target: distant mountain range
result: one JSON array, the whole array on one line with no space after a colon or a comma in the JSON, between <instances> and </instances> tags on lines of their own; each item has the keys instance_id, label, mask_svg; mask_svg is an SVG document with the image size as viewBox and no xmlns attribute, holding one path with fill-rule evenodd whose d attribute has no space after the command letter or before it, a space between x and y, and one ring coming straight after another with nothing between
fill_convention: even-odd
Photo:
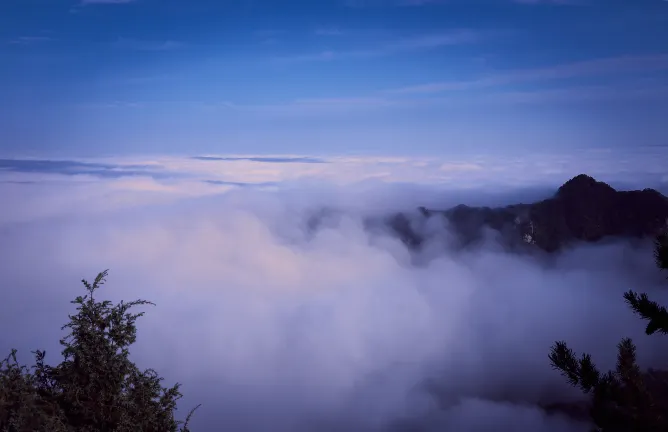
<instances>
[{"instance_id":1,"label":"distant mountain range","mask_svg":"<svg viewBox=\"0 0 668 432\"><path fill-rule=\"evenodd\" d=\"M554 252L573 242L594 242L613 237L642 238L656 235L668 222L668 198L654 189L627 191L618 191L610 186L582 173L564 183L551 198L529 204L524 203L495 208L460 205L446 210L436 210L420 208L417 214L398 213L383 221L410 247L418 249L430 238L426 226L435 223L448 225L460 247L466 247L482 239L486 229L496 233L508 248L537 247L547 252Z\"/></svg>"}]
</instances>

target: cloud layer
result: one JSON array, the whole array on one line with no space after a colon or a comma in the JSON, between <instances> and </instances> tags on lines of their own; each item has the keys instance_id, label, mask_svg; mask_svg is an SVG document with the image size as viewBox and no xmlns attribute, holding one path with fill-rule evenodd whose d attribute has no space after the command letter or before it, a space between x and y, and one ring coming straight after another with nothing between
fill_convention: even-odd
<instances>
[{"instance_id":1,"label":"cloud layer","mask_svg":"<svg viewBox=\"0 0 668 432\"><path fill-rule=\"evenodd\" d=\"M659 289L664 280L653 268L650 245L611 244L579 247L555 258L512 256L498 250L492 237L482 249L460 254L447 254L448 227L428 226L436 240L422 253L414 256L390 233L365 231L362 218L396 209L411 209L418 202L448 206L464 197L482 204L531 200L539 194L534 190L469 188L465 191L422 188L418 196L404 184L378 183L368 186L297 179L274 188L217 188L197 180L208 164L252 164L247 160L228 161L160 158L162 167L172 166L192 176L166 182L144 177L126 179L85 177L73 182L48 172L39 183L9 183L0 185L1 196L13 216L1 220L0 283L7 293L0 307L0 327L11 330L0 335L0 350L47 348L49 358L56 358L58 331L69 310L69 300L82 291L77 281L106 268L112 269L103 295L113 300L143 298L157 303L140 322L139 340L132 354L140 366L156 368L169 382L182 381L185 395L181 410L202 402L193 422L193 430L366 431L390 430L441 431L586 431L588 427L565 417L547 413L538 406L560 401L576 401L579 397L548 364L547 354L553 341L566 338L576 350L589 350L604 368L614 364L615 345L622 336L636 337L642 364L651 365L665 353L655 339L642 337L643 325L625 306L620 294L630 288L647 291L660 301L668 299ZM341 215L327 217L316 231L308 221L325 206L341 209ZM334 163L303 164L325 170ZM137 159L125 163L140 167L147 162ZM287 166L305 169L288 157ZM283 162L263 162L266 170Z\"/></svg>"}]
</instances>

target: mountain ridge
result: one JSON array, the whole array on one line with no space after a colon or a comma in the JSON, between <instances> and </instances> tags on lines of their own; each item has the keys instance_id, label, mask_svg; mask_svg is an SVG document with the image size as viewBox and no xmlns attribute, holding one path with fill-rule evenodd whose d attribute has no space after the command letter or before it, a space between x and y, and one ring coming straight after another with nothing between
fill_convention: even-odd
<instances>
[{"instance_id":1,"label":"mountain ridge","mask_svg":"<svg viewBox=\"0 0 668 432\"><path fill-rule=\"evenodd\" d=\"M411 248L418 249L429 239L419 227L434 219L446 224L455 235L460 247L466 247L482 239L486 228L499 233L506 246L514 248L532 245L547 252L555 252L575 242L593 243L610 237L641 238L654 236L667 225L668 217L668 198L654 189L619 191L607 184L585 174L579 174L562 184L552 197L531 203L510 204L504 207L476 207L460 205L444 210L434 210L419 206L417 214L396 213L384 221L400 239Z\"/></svg>"}]
</instances>

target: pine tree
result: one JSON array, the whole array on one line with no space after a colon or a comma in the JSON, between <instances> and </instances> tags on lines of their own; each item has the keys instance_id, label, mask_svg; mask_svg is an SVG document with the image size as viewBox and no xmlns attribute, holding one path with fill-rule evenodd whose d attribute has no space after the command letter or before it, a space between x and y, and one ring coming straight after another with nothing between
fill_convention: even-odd
<instances>
[{"instance_id":1,"label":"pine tree","mask_svg":"<svg viewBox=\"0 0 668 432\"><path fill-rule=\"evenodd\" d=\"M625 338L618 345L617 363L615 370L602 373L595 365L589 354L583 354L579 359L564 341L556 342L552 348L549 357L552 367L562 373L571 385L578 387L585 393L591 395L590 408L590 415L597 432L661 432L668 431L668 372L651 369L642 373L636 361L636 348L631 339ZM668 312L666 308L649 299L647 295L629 291L624 294L624 300L637 315L647 322L646 335L658 333L668 334ZM655 261L658 268L662 270L668 269L668 234L664 231L658 235L655 241Z\"/></svg>"},{"instance_id":2,"label":"pine tree","mask_svg":"<svg viewBox=\"0 0 668 432\"><path fill-rule=\"evenodd\" d=\"M108 301L96 301L94 296L105 281L107 270L98 275L92 284L83 279L87 294L70 302L76 305L77 314L69 316L70 321L61 328L70 332L61 341L63 361L57 367L45 364L45 351L35 351L35 365L29 368L18 363L15 349L0 365L0 431L5 432L177 432L188 432L188 422L196 407L189 414L185 422L176 421L174 417L177 401L182 397L178 383L170 388L161 387L162 378L152 369L142 371L129 360L129 348L136 340L136 321L143 313L132 314L128 311L135 306L148 305L153 303L141 300L113 305Z\"/></svg>"}]
</instances>

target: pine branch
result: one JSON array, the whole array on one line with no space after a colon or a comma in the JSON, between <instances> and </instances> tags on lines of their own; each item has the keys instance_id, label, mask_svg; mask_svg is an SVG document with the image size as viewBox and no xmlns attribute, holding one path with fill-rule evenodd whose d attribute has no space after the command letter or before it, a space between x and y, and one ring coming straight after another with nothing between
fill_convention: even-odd
<instances>
[{"instance_id":1,"label":"pine branch","mask_svg":"<svg viewBox=\"0 0 668 432\"><path fill-rule=\"evenodd\" d=\"M668 334L668 311L665 307L661 306L656 302L649 300L648 296L644 293L638 294L632 291L629 291L624 294L624 298L626 302L633 310L633 311L643 319L649 321L649 322L646 328L646 334L651 335L658 331L659 333Z\"/></svg>"},{"instance_id":2,"label":"pine branch","mask_svg":"<svg viewBox=\"0 0 668 432\"><path fill-rule=\"evenodd\" d=\"M555 343L549 356L550 361L553 368L560 371L562 375L566 377L570 384L574 386L579 386L584 393L589 393L600 382L600 373L594 364L589 354L583 354L580 360L577 359L575 354L567 345L564 341Z\"/></svg>"},{"instance_id":3,"label":"pine branch","mask_svg":"<svg viewBox=\"0 0 668 432\"><path fill-rule=\"evenodd\" d=\"M643 373L637 363L636 354L636 347L628 337L619 343L616 369L601 375L594 365L589 355L585 354L578 361L574 352L562 341L554 345L549 356L553 368L558 369L572 385L579 386L584 393L591 393L590 416L596 427L595 432L664 432L668 431L668 386L668 372L659 372L651 371ZM656 302L650 300L647 295L629 291L624 294L625 301L637 315L648 322L646 329L648 336L657 332L668 334L668 310ZM655 240L655 261L660 270L668 270L668 230L664 230Z\"/></svg>"},{"instance_id":4,"label":"pine branch","mask_svg":"<svg viewBox=\"0 0 668 432\"><path fill-rule=\"evenodd\" d=\"M617 375L619 376L624 384L628 386L632 386L637 385L637 381L640 377L640 370L636 362L636 347L630 338L624 338L618 345L618 356L616 368Z\"/></svg>"},{"instance_id":5,"label":"pine branch","mask_svg":"<svg viewBox=\"0 0 668 432\"><path fill-rule=\"evenodd\" d=\"M663 270L668 268L668 234L665 230L656 237L654 244L655 244L655 249L654 254L655 262L658 268Z\"/></svg>"}]
</instances>

